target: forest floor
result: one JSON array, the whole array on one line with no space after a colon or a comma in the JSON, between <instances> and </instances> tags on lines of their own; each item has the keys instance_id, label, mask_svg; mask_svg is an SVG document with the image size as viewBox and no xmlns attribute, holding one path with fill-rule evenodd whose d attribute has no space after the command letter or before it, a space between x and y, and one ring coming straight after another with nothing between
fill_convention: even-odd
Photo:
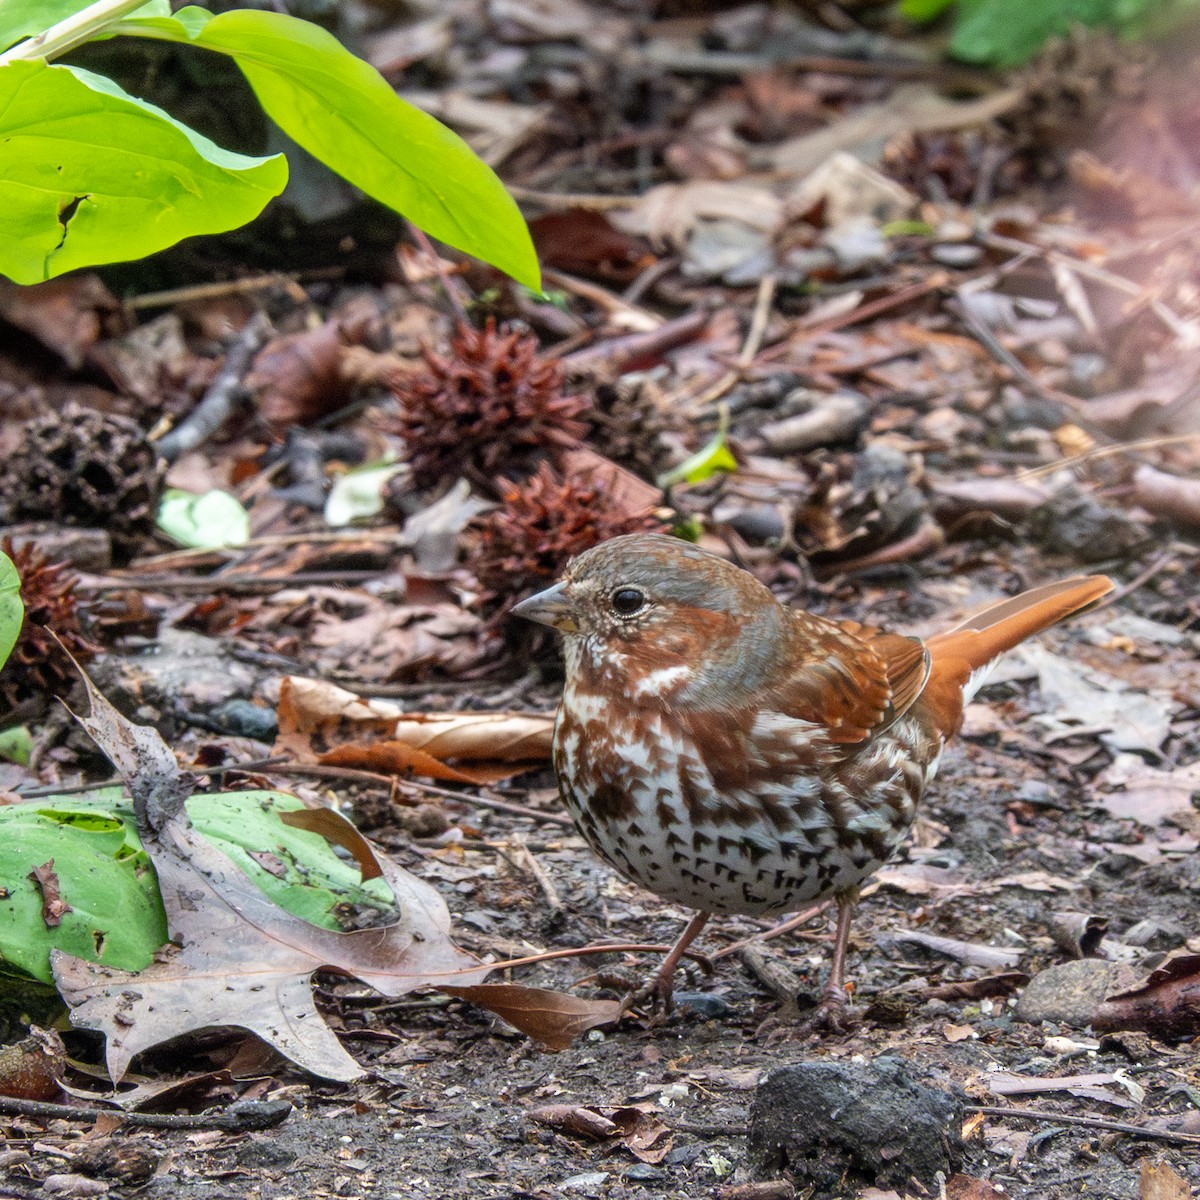
<instances>
[{"instance_id":1,"label":"forest floor","mask_svg":"<svg viewBox=\"0 0 1200 1200\"><path fill-rule=\"evenodd\" d=\"M1186 89L1198 52L1185 42L1152 50L1079 34L1005 78L944 63L928 43L885 23L816 26L783 7L549 1L539 6L454 0L414 14L343 4L346 40L493 163L530 218L549 293L541 298L408 234L403 224L297 167L288 205L239 238L197 240L150 262L0 292L0 516L19 567L36 576L33 552L70 564L78 613L45 582L41 619L79 652L101 692L215 788L274 788L343 812L395 866L438 889L460 949L491 963L609 942L670 944L689 915L626 882L593 855L563 814L545 749L562 673L554 641L505 615L595 540L633 529L676 529L752 571L789 604L924 635L981 603L1071 574L1103 571L1118 585L1106 603L1010 654L968 712L904 849L866 888L850 942L856 1023L846 1034L804 1034L833 943L828 912L775 939L749 917L714 920L669 1018L590 1019L655 966L653 951L545 960L494 977L580 998L578 1036L556 1053L479 1006L437 990L388 996L328 970L314 977L319 1010L365 1074L343 1082L306 1072L233 1027L181 1036L136 1058L125 1107L192 1120L185 1128L131 1125L95 1108L100 1038L71 1031L49 1099L80 1113L8 1105L20 1092L0 1069L0 1196L367 1197L862 1198L1182 1200L1200 1187L1200 637L1199 140ZM943 1179L909 1180L883 1130L874 1166L831 1143L784 1162L753 1105L761 1076L781 1066L827 1064L842 1083L895 1057L957 1107ZM69 693L75 678L36 629L0 677L0 698L32 731L32 762L0 764L0 805L108 779L112 770L45 692ZM250 541L217 550L172 547L152 521L163 479L172 487L233 493L249 513ZM453 749L382 734L399 712L457 715ZM237 1101L291 1103L283 1123L257 1131L213 1125ZM250 119L200 82L186 100L211 126ZM216 428L196 428L196 406L224 377L231 407ZM475 718L499 711L529 720L518 751ZM104 61L170 89L176 51L154 48L155 68ZM360 499L337 491L349 468L390 458ZM898 1088L895 1114L915 1126L918 1093ZM831 1114L791 1113L800 1141ZM0 1004L13 1044L25 1031Z\"/></svg>"}]
</instances>

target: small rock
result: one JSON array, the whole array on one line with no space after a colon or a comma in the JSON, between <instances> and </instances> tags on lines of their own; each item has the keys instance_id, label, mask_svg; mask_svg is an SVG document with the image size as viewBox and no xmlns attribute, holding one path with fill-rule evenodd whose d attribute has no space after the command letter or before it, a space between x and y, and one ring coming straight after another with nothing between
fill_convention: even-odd
<instances>
[{"instance_id":1,"label":"small rock","mask_svg":"<svg viewBox=\"0 0 1200 1200\"><path fill-rule=\"evenodd\" d=\"M587 1172L572 1176L561 1181L558 1185L558 1190L565 1191L577 1192L587 1195L599 1195L604 1189L609 1177L608 1172Z\"/></svg>"},{"instance_id":2,"label":"small rock","mask_svg":"<svg viewBox=\"0 0 1200 1200\"><path fill-rule=\"evenodd\" d=\"M732 1009L728 1002L721 996L709 993L687 992L676 992L674 998L677 1007L706 1020L722 1019L730 1015Z\"/></svg>"},{"instance_id":3,"label":"small rock","mask_svg":"<svg viewBox=\"0 0 1200 1200\"><path fill-rule=\"evenodd\" d=\"M836 392L828 395L806 389L801 389L785 398L790 402L802 395L811 402L810 410L791 417L762 426L760 434L768 447L777 453L804 451L855 437L867 420L869 407L864 397L854 392Z\"/></svg>"},{"instance_id":4,"label":"small rock","mask_svg":"<svg viewBox=\"0 0 1200 1200\"><path fill-rule=\"evenodd\" d=\"M209 715L212 721L219 729L232 735L270 743L278 736L278 719L275 710L243 699L232 699L218 706Z\"/></svg>"},{"instance_id":5,"label":"small rock","mask_svg":"<svg viewBox=\"0 0 1200 1200\"><path fill-rule=\"evenodd\" d=\"M664 1183L667 1179L666 1173L651 1164L639 1162L630 1167L625 1173L625 1178L632 1182L650 1184Z\"/></svg>"},{"instance_id":6,"label":"small rock","mask_svg":"<svg viewBox=\"0 0 1200 1200\"><path fill-rule=\"evenodd\" d=\"M829 1198L866 1185L909 1187L912 1179L932 1187L939 1172L944 1180L957 1170L962 1160L962 1103L954 1094L921 1083L904 1060L886 1055L864 1065L813 1062L782 1067L766 1076L758 1087L751 1109L747 1151L753 1172L760 1177L777 1177L786 1167L800 1189L809 1185L813 1196Z\"/></svg>"},{"instance_id":7,"label":"small rock","mask_svg":"<svg viewBox=\"0 0 1200 1200\"><path fill-rule=\"evenodd\" d=\"M1015 1010L1016 1018L1029 1023L1054 1022L1077 1028L1087 1027L1122 970L1119 965L1096 959L1085 959L1053 966L1035 976L1026 987L1019 998Z\"/></svg>"},{"instance_id":8,"label":"small rock","mask_svg":"<svg viewBox=\"0 0 1200 1200\"><path fill-rule=\"evenodd\" d=\"M930 250L930 257L936 262L942 265L958 269L965 269L977 265L983 256L983 249L977 245L966 243L935 244Z\"/></svg>"}]
</instances>

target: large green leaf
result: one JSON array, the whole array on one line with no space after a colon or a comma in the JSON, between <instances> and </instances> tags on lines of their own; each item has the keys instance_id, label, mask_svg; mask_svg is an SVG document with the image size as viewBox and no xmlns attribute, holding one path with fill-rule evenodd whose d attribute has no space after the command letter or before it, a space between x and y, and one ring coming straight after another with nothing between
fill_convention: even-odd
<instances>
[{"instance_id":1,"label":"large green leaf","mask_svg":"<svg viewBox=\"0 0 1200 1200\"><path fill-rule=\"evenodd\" d=\"M65 796L49 801L0 807L0 925L0 969L8 967L50 984L49 950L55 947L92 961L128 970L140 970L150 963L156 950L167 940L166 922L153 868L131 832L132 822L124 822L114 813L95 810ZM57 881L59 898L67 907L56 920L44 913L47 891L30 876L34 868L42 868Z\"/></svg>"},{"instance_id":2,"label":"large green leaf","mask_svg":"<svg viewBox=\"0 0 1200 1200\"><path fill-rule=\"evenodd\" d=\"M1003 67L1018 65L1028 60L1049 37L1067 33L1074 24L1093 26L1111 23L1113 16L1113 0L1047 0L1041 3L1014 3L1010 0L961 0L950 45L950 52L960 59Z\"/></svg>"},{"instance_id":3,"label":"large green leaf","mask_svg":"<svg viewBox=\"0 0 1200 1200\"><path fill-rule=\"evenodd\" d=\"M288 166L281 155L257 159L224 150L154 106L130 96L111 81L88 71L36 61L13 61L0 69L0 209L4 214L5 237L0 242L0 271L19 283L35 283L78 267L147 256L192 235L227 231L251 221L286 184Z\"/></svg>"},{"instance_id":4,"label":"large green leaf","mask_svg":"<svg viewBox=\"0 0 1200 1200\"><path fill-rule=\"evenodd\" d=\"M0 0L0 50L6 49L20 40L43 33L53 25L87 8L92 0ZM168 15L170 10L169 0L151 0L135 11L137 15L146 17Z\"/></svg>"},{"instance_id":5,"label":"large green leaf","mask_svg":"<svg viewBox=\"0 0 1200 1200\"><path fill-rule=\"evenodd\" d=\"M455 133L402 99L373 67L348 52L333 36L314 24L278 13L238 10L214 16L190 6L170 18L127 20L114 27L114 31L185 42L233 56L268 114L293 140L367 194L401 213L435 238L491 263L531 288L540 288L540 274L530 234L516 205L496 176Z\"/></svg>"},{"instance_id":6,"label":"large green leaf","mask_svg":"<svg viewBox=\"0 0 1200 1200\"><path fill-rule=\"evenodd\" d=\"M54 948L119 969L137 971L145 967L169 936L155 872L137 836L131 803L118 788L0 807L0 974L17 972L51 984L50 951ZM282 823L281 814L304 807L298 799L281 792L195 794L187 799L187 812L199 834L233 860L272 901L296 916L327 929L341 930L338 913L352 913L358 921L393 922L400 917L391 890L382 878L363 882L358 866L339 857L324 836ZM61 899L68 907L57 924L48 923L44 912L45 890L30 874L50 861Z\"/></svg>"},{"instance_id":7,"label":"large green leaf","mask_svg":"<svg viewBox=\"0 0 1200 1200\"><path fill-rule=\"evenodd\" d=\"M20 594L20 578L14 565L7 555L0 551L0 668L4 664L12 650L20 631L24 615L24 609Z\"/></svg>"}]
</instances>

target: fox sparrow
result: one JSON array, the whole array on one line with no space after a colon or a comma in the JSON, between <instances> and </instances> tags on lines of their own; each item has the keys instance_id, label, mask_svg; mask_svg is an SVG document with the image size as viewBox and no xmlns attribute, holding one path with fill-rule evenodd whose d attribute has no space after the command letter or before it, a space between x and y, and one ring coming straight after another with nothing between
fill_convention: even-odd
<instances>
[{"instance_id":1,"label":"fox sparrow","mask_svg":"<svg viewBox=\"0 0 1200 1200\"><path fill-rule=\"evenodd\" d=\"M516 605L514 612L562 632L567 679L554 734L554 763L565 803L589 845L619 872L664 899L698 910L655 976L652 992L669 1008L675 967L712 913L777 914L832 896L839 910L831 973L821 1001L822 1017L836 1025L847 1002L842 973L858 884L892 857L914 819L916 804L936 772L944 743L961 725L963 709L995 658L1027 637L1091 604L1113 587L1105 576L1073 577L994 604L926 641L846 620L831 620L785 607L750 573L677 538L636 533L608 541L572 560L560 583Z\"/></svg>"}]
</instances>

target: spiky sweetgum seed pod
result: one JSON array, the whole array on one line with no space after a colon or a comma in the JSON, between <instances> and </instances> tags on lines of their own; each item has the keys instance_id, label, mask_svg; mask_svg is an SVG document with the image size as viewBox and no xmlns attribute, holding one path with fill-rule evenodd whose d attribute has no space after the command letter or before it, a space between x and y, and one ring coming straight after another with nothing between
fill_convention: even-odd
<instances>
[{"instance_id":1,"label":"spiky sweetgum seed pod","mask_svg":"<svg viewBox=\"0 0 1200 1200\"><path fill-rule=\"evenodd\" d=\"M556 579L571 558L609 538L632 532L664 530L664 524L649 512L631 513L613 507L602 487L590 480L561 480L545 462L531 478L519 484L506 481L501 484L502 506L475 520L468 563L485 591L484 606L506 608Z\"/></svg>"},{"instance_id":2,"label":"spiky sweetgum seed pod","mask_svg":"<svg viewBox=\"0 0 1200 1200\"><path fill-rule=\"evenodd\" d=\"M561 363L539 357L536 339L516 332L498 332L491 317L481 331L460 324L444 356L424 347L425 369L398 380L394 388L402 408L394 428L407 442L407 456L418 486L432 486L447 477L459 475L466 464L490 476L540 447L576 445L587 431L581 416L589 407L584 397L562 395L564 373Z\"/></svg>"},{"instance_id":3,"label":"spiky sweetgum seed pod","mask_svg":"<svg viewBox=\"0 0 1200 1200\"><path fill-rule=\"evenodd\" d=\"M90 661L100 649L84 635L80 622L80 603L75 591L77 580L65 563L51 563L33 542L15 549L10 538L5 537L0 546L13 562L21 581L20 592L25 614L19 637L7 662L0 671L0 709L10 709L36 696L66 694L76 677L73 667L50 635L54 633L78 662Z\"/></svg>"}]
</instances>

